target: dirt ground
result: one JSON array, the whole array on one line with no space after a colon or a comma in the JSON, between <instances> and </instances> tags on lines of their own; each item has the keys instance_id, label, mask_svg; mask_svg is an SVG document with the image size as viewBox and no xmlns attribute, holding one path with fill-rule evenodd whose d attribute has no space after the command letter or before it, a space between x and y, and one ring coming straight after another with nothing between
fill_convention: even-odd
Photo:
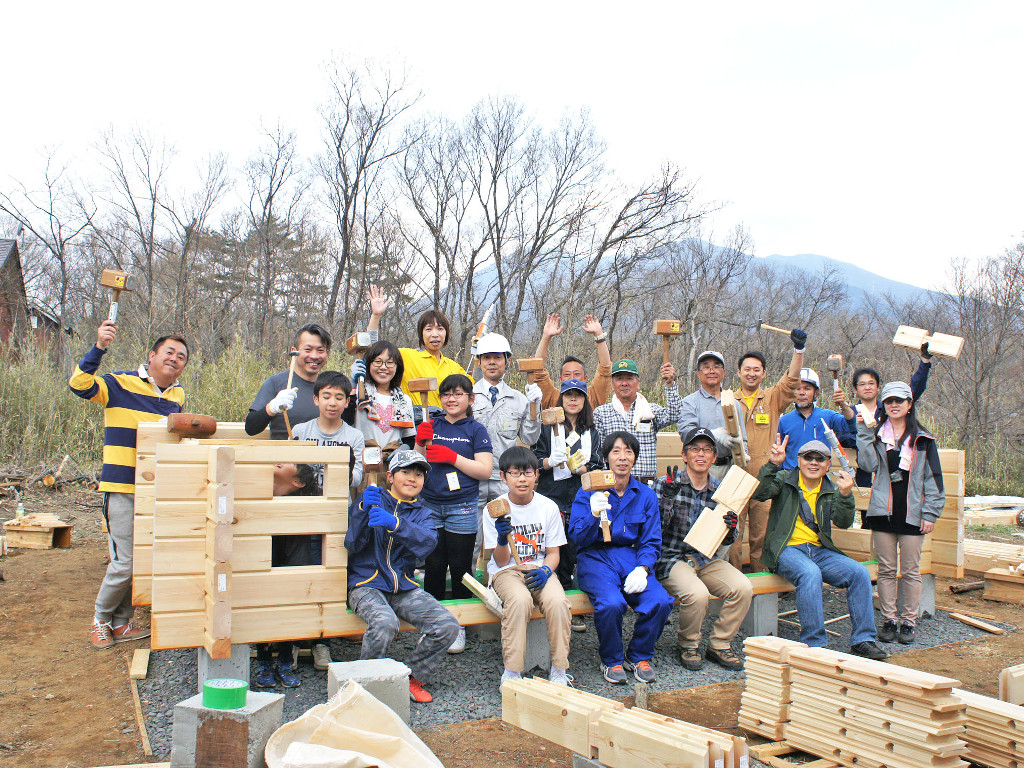
<instances>
[{"instance_id":1,"label":"dirt ground","mask_svg":"<svg viewBox=\"0 0 1024 768\"><path fill-rule=\"evenodd\" d=\"M143 752L129 686L128 668L133 650L147 641L123 644L105 652L94 652L87 640L93 600L106 563L105 538L99 526L99 495L78 492L29 494L28 511L55 511L76 524L71 550L19 551L0 560L0 752L0 768L85 768L157 761ZM519 768L523 766L571 766L569 752L494 719L423 729L419 734L448 768ZM894 656L893 663L958 678L966 689L996 696L998 671L1024 657L1024 632L1013 631ZM742 734L734 726L743 683L730 683L651 695L649 705L652 710L710 727ZM991 616L1001 623L1024 627L1024 607L984 601L979 591L955 597L948 591L950 580L938 579L937 605ZM13 500L1 499L0 521L14 516ZM144 624L149 618L144 609L136 615Z\"/></svg>"}]
</instances>

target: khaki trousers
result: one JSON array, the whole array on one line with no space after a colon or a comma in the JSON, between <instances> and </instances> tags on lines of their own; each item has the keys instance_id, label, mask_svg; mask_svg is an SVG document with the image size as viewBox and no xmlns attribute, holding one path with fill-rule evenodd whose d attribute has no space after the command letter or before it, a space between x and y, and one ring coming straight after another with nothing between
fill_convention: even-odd
<instances>
[{"instance_id":1,"label":"khaki trousers","mask_svg":"<svg viewBox=\"0 0 1024 768\"><path fill-rule=\"evenodd\" d=\"M878 560L877 590L882 618L886 620L916 626L919 618L922 587L920 564L924 535L906 535L872 531L872 545ZM897 617L897 599L900 592L903 597L903 614Z\"/></svg>"},{"instance_id":2,"label":"khaki trousers","mask_svg":"<svg viewBox=\"0 0 1024 768\"><path fill-rule=\"evenodd\" d=\"M750 573L759 573L767 570L761 561L761 557L771 505L771 501L760 501L750 500L746 508L740 516L736 539L729 551L729 563L738 570L742 568L742 553L744 532L746 528L749 545Z\"/></svg>"},{"instance_id":3,"label":"khaki trousers","mask_svg":"<svg viewBox=\"0 0 1024 768\"><path fill-rule=\"evenodd\" d=\"M714 624L708 646L716 650L723 650L729 648L749 609L753 594L749 579L727 562L720 560L714 560L697 570L688 561L679 561L674 565L663 583L668 592L679 599L678 641L681 649L698 648L701 637L701 630L707 610L709 600L712 595L723 599L723 605L719 617Z\"/></svg>"},{"instance_id":4,"label":"khaki trousers","mask_svg":"<svg viewBox=\"0 0 1024 768\"><path fill-rule=\"evenodd\" d=\"M550 648L551 666L561 670L567 670L570 635L571 606L557 577L552 575L539 592L531 592L525 583L523 570L511 568L499 572L491 579L491 585L503 602L504 609L502 621L502 655L505 668L520 673L524 672L527 628L535 605L539 608L544 616Z\"/></svg>"}]
</instances>

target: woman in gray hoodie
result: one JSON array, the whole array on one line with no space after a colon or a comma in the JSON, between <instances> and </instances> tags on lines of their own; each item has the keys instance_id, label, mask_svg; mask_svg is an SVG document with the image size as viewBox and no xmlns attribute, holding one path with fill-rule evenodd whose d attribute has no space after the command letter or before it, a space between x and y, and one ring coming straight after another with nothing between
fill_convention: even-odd
<instances>
[{"instance_id":1,"label":"woman in gray hoodie","mask_svg":"<svg viewBox=\"0 0 1024 768\"><path fill-rule=\"evenodd\" d=\"M898 381L885 384L879 398L885 411L875 430L867 427L859 415L857 443L859 468L874 473L871 498L862 522L863 527L872 531L872 545L878 560L878 592L883 625L878 634L879 642L913 643L920 607L921 592L920 561L924 536L932 531L944 505L944 492L941 468L935 437L917 421L911 389L906 383ZM898 599L902 599L902 609L897 617Z\"/></svg>"}]
</instances>

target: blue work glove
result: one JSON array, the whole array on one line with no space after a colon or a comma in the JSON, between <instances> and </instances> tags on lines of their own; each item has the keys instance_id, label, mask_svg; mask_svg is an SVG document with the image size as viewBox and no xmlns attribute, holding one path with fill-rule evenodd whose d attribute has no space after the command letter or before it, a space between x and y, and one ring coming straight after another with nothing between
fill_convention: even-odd
<instances>
[{"instance_id":1,"label":"blue work glove","mask_svg":"<svg viewBox=\"0 0 1024 768\"><path fill-rule=\"evenodd\" d=\"M362 500L362 505L364 509L367 509L374 506L379 506L381 502L381 488L375 485L368 485L363 493Z\"/></svg>"},{"instance_id":2,"label":"blue work glove","mask_svg":"<svg viewBox=\"0 0 1024 768\"><path fill-rule=\"evenodd\" d=\"M353 384L356 384L360 378L365 380L367 372L365 362L361 359L357 359L352 365L350 371L350 378Z\"/></svg>"},{"instance_id":3,"label":"blue work glove","mask_svg":"<svg viewBox=\"0 0 1024 768\"><path fill-rule=\"evenodd\" d=\"M502 516L494 520L495 529L497 533L497 546L508 546L508 537L512 530L511 522L509 516Z\"/></svg>"},{"instance_id":4,"label":"blue work glove","mask_svg":"<svg viewBox=\"0 0 1024 768\"><path fill-rule=\"evenodd\" d=\"M387 512L382 508L378 506L374 506L369 509L368 523L370 527L376 527L385 528L389 530L395 530L398 525L398 521L397 517Z\"/></svg>"},{"instance_id":5,"label":"blue work glove","mask_svg":"<svg viewBox=\"0 0 1024 768\"><path fill-rule=\"evenodd\" d=\"M526 571L524 578L527 587L532 591L537 591L542 590L547 581L551 577L552 572L549 566L544 565L539 568L533 569Z\"/></svg>"},{"instance_id":6,"label":"blue work glove","mask_svg":"<svg viewBox=\"0 0 1024 768\"><path fill-rule=\"evenodd\" d=\"M792 329L790 336L794 346L795 350L800 351L804 350L807 339L807 332L800 329Z\"/></svg>"}]
</instances>

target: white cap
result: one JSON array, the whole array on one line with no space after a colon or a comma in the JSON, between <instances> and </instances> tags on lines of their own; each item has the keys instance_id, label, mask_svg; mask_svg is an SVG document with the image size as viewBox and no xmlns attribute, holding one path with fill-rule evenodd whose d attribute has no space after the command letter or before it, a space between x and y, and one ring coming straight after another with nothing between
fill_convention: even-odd
<instances>
[{"instance_id":1,"label":"white cap","mask_svg":"<svg viewBox=\"0 0 1024 768\"><path fill-rule=\"evenodd\" d=\"M477 340L476 351L478 356L490 353L505 354L511 356L511 349L508 340L502 335L495 333L486 333Z\"/></svg>"},{"instance_id":2,"label":"white cap","mask_svg":"<svg viewBox=\"0 0 1024 768\"><path fill-rule=\"evenodd\" d=\"M810 368L800 368L800 380L811 384L820 390L820 381L816 372Z\"/></svg>"}]
</instances>

